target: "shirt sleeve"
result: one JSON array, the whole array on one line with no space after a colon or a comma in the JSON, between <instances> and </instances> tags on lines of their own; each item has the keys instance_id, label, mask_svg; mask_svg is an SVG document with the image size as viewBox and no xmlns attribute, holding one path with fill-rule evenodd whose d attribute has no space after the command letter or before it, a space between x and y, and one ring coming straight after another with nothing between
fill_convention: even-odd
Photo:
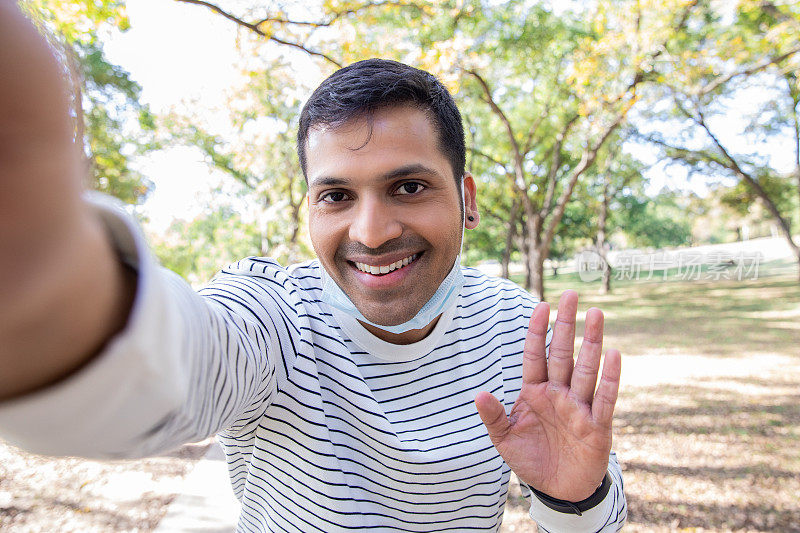
<instances>
[{"instance_id":1,"label":"shirt sleeve","mask_svg":"<svg viewBox=\"0 0 800 533\"><path fill-rule=\"evenodd\" d=\"M607 495L598 505L584 512L580 515L564 513L553 510L536 498L525 485L521 484L525 496L531 498L530 516L538 525L541 531L553 533L561 532L568 533L607 533L619 531L624 525L627 517L627 508L621 469L615 453L611 452L609 459L608 470L612 483Z\"/></svg>"},{"instance_id":2,"label":"shirt sleeve","mask_svg":"<svg viewBox=\"0 0 800 533\"><path fill-rule=\"evenodd\" d=\"M258 322L234 312L217 301L200 296L181 278L158 265L148 249L143 236L132 218L108 198L95 195L86 198L103 222L122 261L135 269L138 278L135 299L126 328L107 343L102 352L77 373L44 390L0 403L0 434L5 440L35 453L103 458L136 458L166 451L184 443L201 440L224 429L235 430L263 414L276 391L275 366L271 358L269 333Z\"/></svg>"}]
</instances>

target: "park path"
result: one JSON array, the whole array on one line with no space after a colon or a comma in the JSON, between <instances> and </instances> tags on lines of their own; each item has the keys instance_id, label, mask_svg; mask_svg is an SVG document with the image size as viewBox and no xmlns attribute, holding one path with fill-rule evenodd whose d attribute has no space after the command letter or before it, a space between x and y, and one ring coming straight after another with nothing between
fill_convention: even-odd
<instances>
[{"instance_id":1,"label":"park path","mask_svg":"<svg viewBox=\"0 0 800 533\"><path fill-rule=\"evenodd\" d=\"M240 505L233 494L228 475L225 456L218 442L214 441L203 458L195 464L192 470L185 478L179 495L168 507L166 513L153 533L232 533L235 529L240 509Z\"/></svg>"}]
</instances>

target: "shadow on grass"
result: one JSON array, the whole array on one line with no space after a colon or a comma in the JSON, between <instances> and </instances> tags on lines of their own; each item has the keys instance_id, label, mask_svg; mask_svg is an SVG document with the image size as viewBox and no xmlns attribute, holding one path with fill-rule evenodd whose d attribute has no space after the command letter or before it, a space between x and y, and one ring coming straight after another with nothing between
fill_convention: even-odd
<instances>
[{"instance_id":1,"label":"shadow on grass","mask_svg":"<svg viewBox=\"0 0 800 533\"><path fill-rule=\"evenodd\" d=\"M800 388L795 378L738 377L699 380L686 386L666 385L640 388L622 393L616 419L616 446L627 445L630 457L621 456L627 482L626 491L629 507L629 521L634 531L655 531L699 528L712 531L800 531L800 505L796 497L800 489L800 451L797 446L797 437L800 432Z\"/></svg>"},{"instance_id":2,"label":"shadow on grass","mask_svg":"<svg viewBox=\"0 0 800 533\"><path fill-rule=\"evenodd\" d=\"M651 473L661 475L689 477L693 476L705 479L713 479L720 480L733 479L752 480L757 477L766 477L778 479L796 479L798 474L794 472L775 468L765 463L761 463L740 467L710 467L706 466L700 467L666 465L633 461L627 461L625 465L626 471Z\"/></svg>"},{"instance_id":3,"label":"shadow on grass","mask_svg":"<svg viewBox=\"0 0 800 533\"><path fill-rule=\"evenodd\" d=\"M766 504L759 505L745 504L699 504L695 503L677 504L674 501L643 499L633 495L628 497L629 509L628 524L650 524L667 527L671 530L691 530L695 528L710 531L759 531L796 532L800 531L800 510L783 508Z\"/></svg>"},{"instance_id":4,"label":"shadow on grass","mask_svg":"<svg viewBox=\"0 0 800 533\"><path fill-rule=\"evenodd\" d=\"M641 435L667 435L671 434L760 436L767 437L782 437L786 427L800 427L800 392L793 394L778 394L767 397L744 396L731 391L724 391L692 386L655 386L650 393L641 390L632 394L648 396L652 400L646 405L637 405L638 409L620 409L614 418L617 427L631 427L634 433ZM680 404L678 405L659 405L659 398ZM631 394L622 394L623 398ZM748 382L743 379L738 382Z\"/></svg>"},{"instance_id":5,"label":"shadow on grass","mask_svg":"<svg viewBox=\"0 0 800 533\"><path fill-rule=\"evenodd\" d=\"M638 285L632 284L618 288L612 295L598 295L578 287L582 309L592 306L600 307L607 314L606 327L607 345L619 348L626 355L639 355L653 353L681 353L705 355L742 356L757 353L777 353L789 355L800 355L800 285L791 277L738 281L690 282Z\"/></svg>"}]
</instances>

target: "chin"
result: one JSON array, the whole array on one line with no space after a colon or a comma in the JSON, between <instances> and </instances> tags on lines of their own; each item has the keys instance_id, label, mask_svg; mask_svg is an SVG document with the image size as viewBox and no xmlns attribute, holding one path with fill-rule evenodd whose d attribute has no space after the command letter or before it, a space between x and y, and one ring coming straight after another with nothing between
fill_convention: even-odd
<instances>
[{"instance_id":1,"label":"chin","mask_svg":"<svg viewBox=\"0 0 800 533\"><path fill-rule=\"evenodd\" d=\"M386 326L395 326L406 322L414 318L421 307L421 306L415 310L410 310L401 314L393 314L390 316L385 312L387 303L383 303L364 309L356 303L356 306L366 319L374 323Z\"/></svg>"}]
</instances>

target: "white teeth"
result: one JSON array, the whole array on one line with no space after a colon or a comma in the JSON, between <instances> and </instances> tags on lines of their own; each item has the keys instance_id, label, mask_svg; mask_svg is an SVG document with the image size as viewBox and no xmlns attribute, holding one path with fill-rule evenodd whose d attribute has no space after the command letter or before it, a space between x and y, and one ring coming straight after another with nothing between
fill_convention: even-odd
<instances>
[{"instance_id":1,"label":"white teeth","mask_svg":"<svg viewBox=\"0 0 800 533\"><path fill-rule=\"evenodd\" d=\"M400 268L406 266L412 262L417 258L417 254L413 255L397 261L389 265L379 266L370 265L363 263L356 262L355 265L360 271L375 275L386 274Z\"/></svg>"}]
</instances>

